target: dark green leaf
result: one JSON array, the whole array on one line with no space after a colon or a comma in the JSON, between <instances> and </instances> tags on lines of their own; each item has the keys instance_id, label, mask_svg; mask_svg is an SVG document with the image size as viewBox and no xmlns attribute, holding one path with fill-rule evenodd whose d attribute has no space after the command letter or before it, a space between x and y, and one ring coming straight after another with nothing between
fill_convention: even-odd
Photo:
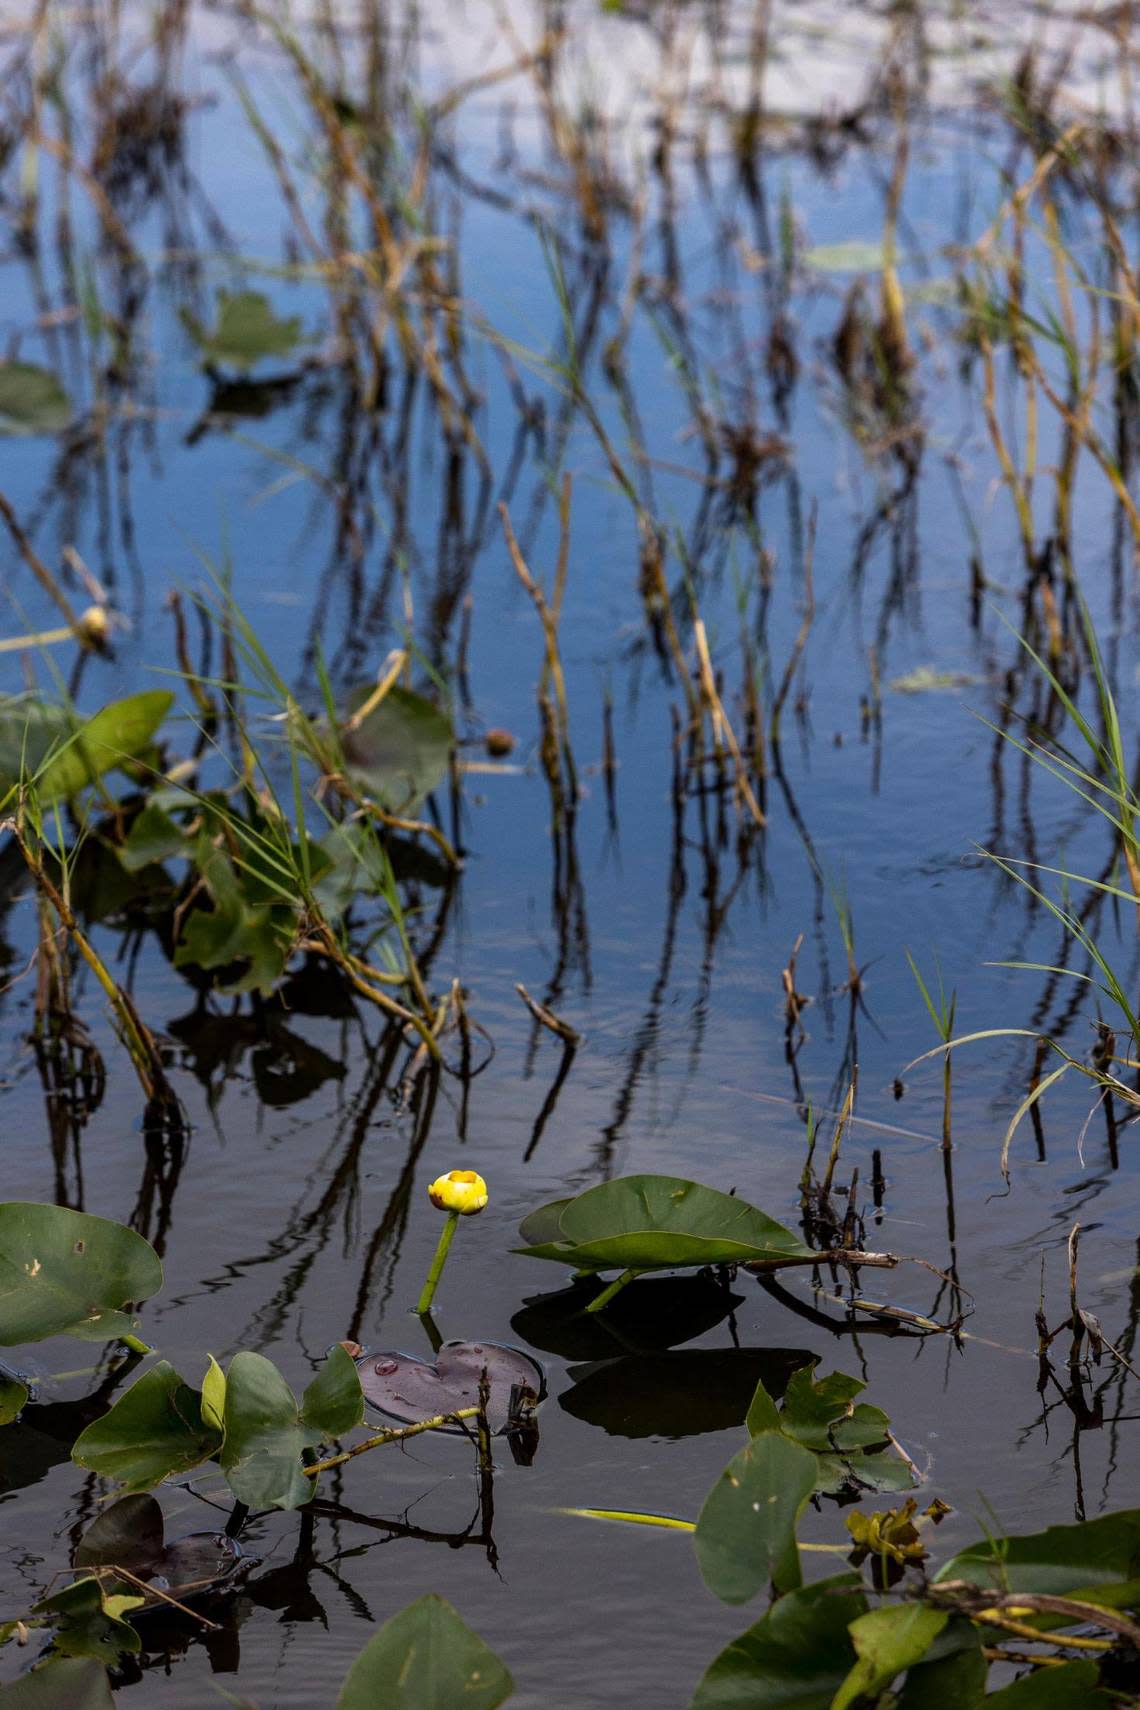
<instances>
[{"instance_id":1,"label":"dark green leaf","mask_svg":"<svg viewBox=\"0 0 1140 1710\"><path fill-rule=\"evenodd\" d=\"M301 1451L354 1428L363 1418L363 1397L356 1368L346 1351L335 1346L320 1373L306 1389L300 1409L289 1386L271 1361L256 1353L242 1351L233 1358L226 1379L225 1404L226 1438L221 1462L235 1497L253 1507L297 1508L311 1500L317 1480L305 1477L301 1468Z\"/></svg>"},{"instance_id":2,"label":"dark green leaf","mask_svg":"<svg viewBox=\"0 0 1140 1710\"><path fill-rule=\"evenodd\" d=\"M145 1491L172 1474L187 1471L215 1455L221 1447L221 1434L202 1419L202 1395L185 1383L169 1363L160 1361L134 1383L106 1414L89 1425L73 1446L72 1459L103 1476L121 1481L128 1491Z\"/></svg>"},{"instance_id":3,"label":"dark green leaf","mask_svg":"<svg viewBox=\"0 0 1140 1710\"><path fill-rule=\"evenodd\" d=\"M975 1710L982 1704L989 1663L982 1652L980 1634L968 1622L955 1620L932 1645L927 1659L909 1669L898 1704L898 1710ZM961 1629L962 1648L943 1656L935 1655L950 1630Z\"/></svg>"},{"instance_id":4,"label":"dark green leaf","mask_svg":"<svg viewBox=\"0 0 1140 1710\"><path fill-rule=\"evenodd\" d=\"M728 1604L744 1602L771 1582L782 1592L800 1585L800 1568L794 1528L816 1484L816 1458L778 1432L768 1432L756 1437L730 1461L704 1503L694 1537L699 1567L707 1587Z\"/></svg>"},{"instance_id":5,"label":"dark green leaf","mask_svg":"<svg viewBox=\"0 0 1140 1710\"><path fill-rule=\"evenodd\" d=\"M430 1710L496 1710L513 1692L513 1680L502 1663L445 1599L430 1593L389 1619L371 1639L353 1665L338 1698L336 1710Z\"/></svg>"},{"instance_id":6,"label":"dark green leaf","mask_svg":"<svg viewBox=\"0 0 1140 1710\"><path fill-rule=\"evenodd\" d=\"M29 1400L29 1392L27 1386L18 1379L0 1376L0 1426L8 1425L18 1418Z\"/></svg>"},{"instance_id":7,"label":"dark green leaf","mask_svg":"<svg viewBox=\"0 0 1140 1710\"><path fill-rule=\"evenodd\" d=\"M232 292L219 289L216 321L213 330L204 329L186 315L184 321L207 362L246 372L264 358L287 356L302 342L302 324L299 317L278 318L264 294L252 291Z\"/></svg>"},{"instance_id":8,"label":"dark green leaf","mask_svg":"<svg viewBox=\"0 0 1140 1710\"><path fill-rule=\"evenodd\" d=\"M0 1710L116 1710L105 1667L92 1658L51 1660L0 1690Z\"/></svg>"},{"instance_id":9,"label":"dark green leaf","mask_svg":"<svg viewBox=\"0 0 1140 1710\"><path fill-rule=\"evenodd\" d=\"M36 791L42 802L49 802L74 796L96 779L144 753L173 705L173 695L164 689L142 692L108 704L90 718L77 724L75 738L50 758L36 776Z\"/></svg>"},{"instance_id":10,"label":"dark green leaf","mask_svg":"<svg viewBox=\"0 0 1140 1710\"><path fill-rule=\"evenodd\" d=\"M734 1641L711 1663L697 1689L689 1710L827 1710L856 1658L847 1626L867 1609L858 1574L843 1574L791 1592L778 1600L763 1618Z\"/></svg>"},{"instance_id":11,"label":"dark green leaf","mask_svg":"<svg viewBox=\"0 0 1140 1710\"><path fill-rule=\"evenodd\" d=\"M17 361L0 361L0 431L19 432L33 434L54 434L69 426L73 413L69 397L53 373L39 366Z\"/></svg>"},{"instance_id":12,"label":"dark green leaf","mask_svg":"<svg viewBox=\"0 0 1140 1710\"><path fill-rule=\"evenodd\" d=\"M148 691L110 703L86 721L62 707L50 706L29 697L13 697L0 701L0 801L25 777L34 778L38 797L45 804L77 794L96 778L146 751L174 699L168 691Z\"/></svg>"},{"instance_id":13,"label":"dark green leaf","mask_svg":"<svg viewBox=\"0 0 1140 1710\"><path fill-rule=\"evenodd\" d=\"M450 720L439 708L415 692L395 685L355 729L342 729L341 741L348 774L361 790L388 811L399 814L410 812L445 779L454 738ZM376 685L363 685L348 696L347 711L350 715L367 702Z\"/></svg>"},{"instance_id":14,"label":"dark green leaf","mask_svg":"<svg viewBox=\"0 0 1140 1710\"><path fill-rule=\"evenodd\" d=\"M114 1222L65 1208L29 1202L0 1203L0 1346L38 1341L52 1335L67 1334L86 1340L106 1340L134 1332L136 1321L121 1309L128 1303L147 1299L162 1286L162 1266L152 1247L135 1231Z\"/></svg>"},{"instance_id":15,"label":"dark green leaf","mask_svg":"<svg viewBox=\"0 0 1140 1710\"><path fill-rule=\"evenodd\" d=\"M1056 1526L1033 1535L980 1540L952 1558L936 1575L938 1581L959 1579L987 1588L1064 1595L1107 1586L1123 1580L1140 1579L1140 1509L1109 1514L1074 1526Z\"/></svg>"},{"instance_id":16,"label":"dark green leaf","mask_svg":"<svg viewBox=\"0 0 1140 1710\"><path fill-rule=\"evenodd\" d=\"M868 1611L851 1624L849 1631L858 1659L833 1700L832 1710L844 1710L861 1698L873 1699L901 1673L920 1661L949 1620L949 1613L921 1603L890 1604Z\"/></svg>"},{"instance_id":17,"label":"dark green leaf","mask_svg":"<svg viewBox=\"0 0 1140 1710\"><path fill-rule=\"evenodd\" d=\"M1043 1668L986 1697L983 1702L987 1710L1095 1710L1098 1705L1108 1710L1113 1701L1112 1694L1098 1690L1099 1667L1091 1661L1077 1661L1055 1668Z\"/></svg>"},{"instance_id":18,"label":"dark green leaf","mask_svg":"<svg viewBox=\"0 0 1140 1710\"><path fill-rule=\"evenodd\" d=\"M113 1667L122 1655L136 1654L141 1648L138 1632L122 1617L126 1610L141 1606L143 1600L140 1596L106 1592L97 1576L84 1576L33 1606L32 1614L46 1618L53 1623L53 1648L63 1656L95 1658L105 1666Z\"/></svg>"},{"instance_id":19,"label":"dark green leaf","mask_svg":"<svg viewBox=\"0 0 1140 1710\"><path fill-rule=\"evenodd\" d=\"M134 873L149 865L187 855L189 850L188 839L179 824L159 806L147 803L133 821L126 840L118 851L119 859L127 872Z\"/></svg>"}]
</instances>

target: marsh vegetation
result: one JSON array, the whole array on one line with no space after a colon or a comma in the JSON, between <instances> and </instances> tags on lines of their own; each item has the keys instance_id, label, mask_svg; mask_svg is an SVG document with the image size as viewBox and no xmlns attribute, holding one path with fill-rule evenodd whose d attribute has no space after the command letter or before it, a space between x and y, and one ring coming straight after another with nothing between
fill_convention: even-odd
<instances>
[{"instance_id":1,"label":"marsh vegetation","mask_svg":"<svg viewBox=\"0 0 1140 1710\"><path fill-rule=\"evenodd\" d=\"M1140 1703L1140 1243L1134 1129L1140 1109L1140 487L1140 196L1134 7L737 0L94 0L29 0L0 20L0 1007L4 1181L0 1218L0 1705L393 1705L723 1710Z\"/></svg>"}]
</instances>

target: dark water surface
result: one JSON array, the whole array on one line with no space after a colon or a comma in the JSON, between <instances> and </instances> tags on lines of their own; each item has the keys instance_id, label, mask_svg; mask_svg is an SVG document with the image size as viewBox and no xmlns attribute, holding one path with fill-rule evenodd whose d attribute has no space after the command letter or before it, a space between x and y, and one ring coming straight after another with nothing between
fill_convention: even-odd
<instances>
[{"instance_id":1,"label":"dark water surface","mask_svg":"<svg viewBox=\"0 0 1140 1710\"><path fill-rule=\"evenodd\" d=\"M131 315L137 359L127 384L108 388L101 434L3 440L0 484L51 564L73 544L131 622L78 685L85 707L148 684L173 664L167 595L228 564L236 597L281 672L314 707L318 648L340 684L374 672L411 617L424 658L452 684L468 594L471 642L455 712L471 760L494 725L520 739L507 769L466 775L458 825L466 861L453 889L422 892L445 923L430 968L435 991L458 977L495 1053L466 1089L451 1074L411 1111L376 1048L377 1014L298 985L283 1008L194 993L157 950L101 927L96 939L169 1049L193 1130L180 1165L147 1163L137 1085L93 989L78 1006L108 1062L107 1094L72 1153L57 1150L30 1049L35 975L13 980L1 997L4 1195L55 1200L134 1223L163 1249L166 1289L143 1313L144 1334L194 1382L208 1351L265 1350L298 1388L336 1338L427 1352L410 1312L439 1230L424 1187L442 1169L476 1166L491 1188L488 1211L462 1227L437 1305L443 1335L520 1341L547 1364L550 1387L535 1464L500 1466L491 1553L480 1541L472 1457L450 1438L356 1461L324 1489L350 1513L256 1521L248 1543L261 1557L225 1631L153 1665L123 1699L162 1710L215 1703L214 1683L263 1710L326 1704L373 1627L424 1590L442 1591L511 1667L523 1707L684 1706L710 1657L748 1621L704 1591L685 1535L587 1522L562 1507L644 1508L691 1517L740 1439L741 1396L788 1350L861 1375L949 1516L939 1550L992 1527L1033 1528L1140 1502L1134 1389L1102 1365L1103 1425L1083 1431L1038 1383L1034 1314L1043 1283L1051 1323L1067 1310L1067 1235L1081 1222L1081 1301L1125 1352L1134 1345L1138 1293L1134 1138L1123 1128L1116 1169L1086 1084L1063 1084L1044 1103L1042 1154L1025 1124L1007 1192L997 1166L1004 1128L1029 1084L1032 1040L982 1041L954 1058L955 1254L949 1245L939 1066L902 1067L936 1042L903 951L957 992L957 1031L1041 1027L1087 1053L1096 1005L1076 983L987 964L1058 960L1060 928L975 847L1093 872L1108 859L1107 835L991 731L1016 658L1027 567L953 306L954 246L974 241L1033 159L966 63L951 102L924 88L914 41L897 46L909 147L898 232L922 433L906 456L858 440L831 353L854 273L810 265L811 246L878 242L900 132L875 76L884 48L875 28L823 90L812 83L810 34L769 73L789 116L743 174L716 106L710 36L731 95L747 23L714 7L601 20L586 6L568 8L567 112L598 102L623 199L644 200L639 230L615 193L603 243L590 242L533 81L524 75L475 92L440 128L431 166L433 229L454 240L485 480L469 447L449 450L425 386L408 393L398 351L381 411L354 392L320 277L299 275L291 218L228 75L235 62L299 172L307 217L321 227L323 147L269 29L212 7L193 12L166 75L186 99L171 152L114 194L147 270L130 286L73 185L67 250L58 167L43 154L38 249L18 244L13 195L1 274L4 341L57 370L83 405L107 360L75 306ZM839 1179L857 1165L868 1244L956 1267L974 1307L961 1339L891 1335L788 1280L783 1299L741 1276L734 1315L621 1338L559 1319L560 1271L509 1253L520 1217L545 1199L630 1170L673 1172L729 1188L794 1224L808 1099L829 1137L855 1061L859 1095ZM565 359L564 329L540 226L557 236L590 395L623 454L630 436L603 352L630 316L624 373L649 461L632 460L644 501L669 535L668 580L682 591L685 560L739 729L742 624L771 698L802 620L809 516L817 506L814 621L783 717L782 775L766 779L767 830L750 839L728 791L675 790L671 709L682 700L648 639L632 506L545 362ZM569 878L553 861L550 796L537 759L540 626L505 550L493 501L506 496L532 568L549 580L557 547L556 484L574 474L569 568L561 638L581 796ZM24 1607L61 1568L100 1491L78 1467L0 1436L0 1608ZM279 385L212 403L180 310L208 318L217 286L259 288L313 336L304 358L257 371ZM1086 460L1075 488L1075 565L1127 715L1139 669L1133 571L1107 482ZM416 18L392 7L390 86L431 96L516 56L487 8ZM712 479L686 392L686 363L723 420L784 441L749 488L719 427ZM84 24L70 43L62 11L42 51L62 54L79 150L92 145L101 62ZM0 546L6 635L56 619L7 539ZM861 1277L871 1297L931 1313L939 1279L910 1265ZM519 980L585 1035L538 1132L563 1053L518 1002ZM806 1042L787 1062L781 973L798 934ZM122 62L136 87L156 71L145 8L129 8ZM23 901L3 922L11 976L35 949L35 909ZM848 897L866 987L852 1004L834 893ZM369 42L353 14L340 30L344 88L360 88ZM782 395L770 360L773 319L784 316L799 372ZM1134 980L1136 934L1107 905L1099 929ZM858 104L871 101L859 127L817 135L802 117ZM1001 350L999 403L1020 446L1023 404ZM533 421L523 432L507 362L479 324L508 340ZM208 1525L212 1510L170 1490L171 1528ZM1063 201L1073 249L1096 261L1079 196ZM601 761L607 695L618 764L611 812ZM861 717L873 647L883 688L881 726ZM925 666L955 681L915 694L888 686ZM827 1504L804 1535L841 1543L842 1512ZM1046 290L1050 256L1029 232L1029 290ZM85 1344L38 1349L57 1371L85 1363ZM28 659L0 654L0 688L20 688ZM1040 468L1060 455L1052 415L1041 421ZM538 39L541 7L514 8L522 41ZM26 69L19 30L6 25L14 88ZM971 602L971 560L979 549L989 591ZM784 277L781 228L800 257ZM1053 501L1040 477L1041 535Z\"/></svg>"}]
</instances>

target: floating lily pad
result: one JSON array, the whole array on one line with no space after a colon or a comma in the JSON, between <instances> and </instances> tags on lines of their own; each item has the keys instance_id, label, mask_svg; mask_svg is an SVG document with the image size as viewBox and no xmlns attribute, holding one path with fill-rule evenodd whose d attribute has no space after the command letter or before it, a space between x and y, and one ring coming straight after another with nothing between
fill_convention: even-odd
<instances>
[{"instance_id":1,"label":"floating lily pad","mask_svg":"<svg viewBox=\"0 0 1140 1710\"><path fill-rule=\"evenodd\" d=\"M109 1340L134 1331L136 1321L121 1308L154 1295L162 1285L162 1266L153 1248L136 1231L108 1220L66 1208L30 1202L0 1203L0 1345L25 1344L63 1333L85 1340Z\"/></svg>"},{"instance_id":2,"label":"floating lily pad","mask_svg":"<svg viewBox=\"0 0 1140 1710\"><path fill-rule=\"evenodd\" d=\"M454 735L450 719L422 695L395 685L356 728L341 730L341 742L348 772L359 787L383 808L394 813L410 812L445 779ZM361 685L348 696L347 709L350 718L375 691L375 684Z\"/></svg>"},{"instance_id":3,"label":"floating lily pad","mask_svg":"<svg viewBox=\"0 0 1140 1710\"><path fill-rule=\"evenodd\" d=\"M76 1568L114 1567L127 1570L137 1580L181 1601L219 1588L236 1575L247 1562L239 1543L221 1531L197 1531L166 1543L163 1511L154 1496L136 1493L120 1499L96 1518L81 1540L74 1555ZM162 1601L152 1595L151 1602Z\"/></svg>"},{"instance_id":4,"label":"floating lily pad","mask_svg":"<svg viewBox=\"0 0 1140 1710\"><path fill-rule=\"evenodd\" d=\"M4 1710L114 1710L115 1704L105 1667L99 1660L92 1658L54 1658L0 1690L0 1707Z\"/></svg>"},{"instance_id":5,"label":"floating lily pad","mask_svg":"<svg viewBox=\"0 0 1140 1710\"><path fill-rule=\"evenodd\" d=\"M223 288L218 292L216 321L212 329L203 328L192 316L184 315L184 322L207 363L224 366L245 374L264 358L288 356L303 340L302 323L299 317L279 318L264 293L250 291L230 292Z\"/></svg>"},{"instance_id":6,"label":"floating lily pad","mask_svg":"<svg viewBox=\"0 0 1140 1710\"><path fill-rule=\"evenodd\" d=\"M810 1257L811 1252L794 1233L742 1199L682 1178L642 1174L605 1182L569 1200L561 1199L539 1208L525 1219L519 1229L528 1244L516 1252L568 1264L579 1270L631 1269L636 1270L671 1269L775 1259Z\"/></svg>"},{"instance_id":7,"label":"floating lily pad","mask_svg":"<svg viewBox=\"0 0 1140 1710\"><path fill-rule=\"evenodd\" d=\"M487 1422L493 1434L501 1434L510 1423L512 1391L518 1386L536 1396L536 1404L545 1396L545 1375L540 1365L521 1350L501 1343L453 1341L442 1345L434 1363L401 1352L361 1355L356 1362L366 1402L377 1411L402 1424L413 1424L478 1405L480 1376L486 1368L490 1385ZM463 1431L461 1425L445 1428L451 1431Z\"/></svg>"},{"instance_id":8,"label":"floating lily pad","mask_svg":"<svg viewBox=\"0 0 1140 1710\"><path fill-rule=\"evenodd\" d=\"M512 1694L513 1680L503 1664L443 1598L430 1593L389 1619L367 1644L351 1668L336 1705L341 1710L452 1710L461 1703L465 1710L495 1710Z\"/></svg>"},{"instance_id":9,"label":"floating lily pad","mask_svg":"<svg viewBox=\"0 0 1140 1710\"><path fill-rule=\"evenodd\" d=\"M66 392L53 373L42 367L18 361L0 362L0 431L33 434L55 434L68 426L73 416L72 404Z\"/></svg>"}]
</instances>

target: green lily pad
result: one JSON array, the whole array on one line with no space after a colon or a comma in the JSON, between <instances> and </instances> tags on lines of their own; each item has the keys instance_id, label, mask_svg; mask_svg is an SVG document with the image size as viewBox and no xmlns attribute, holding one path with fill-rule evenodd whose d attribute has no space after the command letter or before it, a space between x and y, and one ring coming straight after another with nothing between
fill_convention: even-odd
<instances>
[{"instance_id":1,"label":"green lily pad","mask_svg":"<svg viewBox=\"0 0 1140 1710\"><path fill-rule=\"evenodd\" d=\"M0 1690L0 1710L116 1710L106 1670L100 1661L90 1658L59 1658L48 1661Z\"/></svg>"},{"instance_id":2,"label":"green lily pad","mask_svg":"<svg viewBox=\"0 0 1140 1710\"><path fill-rule=\"evenodd\" d=\"M1055 1526L1036 1534L983 1539L961 1551L940 1569L935 1580L963 1580L983 1588L1058 1595L1092 1594L1091 1600L1107 1600L1098 1594L1140 1580L1140 1510L1126 1510L1070 1526Z\"/></svg>"},{"instance_id":3,"label":"green lily pad","mask_svg":"<svg viewBox=\"0 0 1140 1710\"><path fill-rule=\"evenodd\" d=\"M356 1367L344 1348L336 1346L298 1404L289 1386L272 1362L257 1353L243 1351L234 1356L225 1379L225 1443L220 1462L236 1498L252 1507L296 1508L310 1501L318 1481L302 1473L301 1453L326 1439L339 1437L362 1422L364 1400Z\"/></svg>"},{"instance_id":4,"label":"green lily pad","mask_svg":"<svg viewBox=\"0 0 1140 1710\"><path fill-rule=\"evenodd\" d=\"M106 1666L113 1667L121 1656L137 1654L141 1647L140 1635L123 1616L130 1610L140 1607L144 1600L138 1595L108 1591L97 1576L82 1577L33 1606L32 1615L49 1618L53 1625L53 1648L62 1656L94 1658Z\"/></svg>"},{"instance_id":5,"label":"green lily pad","mask_svg":"<svg viewBox=\"0 0 1140 1710\"><path fill-rule=\"evenodd\" d=\"M833 1699L832 1710L846 1710L857 1701L872 1700L900 1674L921 1660L948 1622L950 1613L920 1603L886 1604L869 1611L852 1622L849 1631L858 1659Z\"/></svg>"},{"instance_id":6,"label":"green lily pad","mask_svg":"<svg viewBox=\"0 0 1140 1710\"><path fill-rule=\"evenodd\" d=\"M754 1596L771 1582L779 1594L796 1588L802 1583L795 1527L816 1486L816 1456L774 1430L756 1437L729 1462L702 1506L694 1537L699 1568L707 1586L726 1603L742 1603Z\"/></svg>"},{"instance_id":7,"label":"green lily pad","mask_svg":"<svg viewBox=\"0 0 1140 1710\"><path fill-rule=\"evenodd\" d=\"M91 1341L104 1341L133 1333L137 1321L122 1309L129 1303L145 1300L160 1289L163 1275L161 1263L150 1244L134 1231L118 1223L62 1207L28 1202L0 1203L0 1345L10 1346L64 1334Z\"/></svg>"},{"instance_id":8,"label":"green lily pad","mask_svg":"<svg viewBox=\"0 0 1140 1710\"><path fill-rule=\"evenodd\" d=\"M231 292L223 288L218 293L215 326L207 330L187 314L183 321L207 363L247 372L266 358L288 356L304 339L300 317L279 318L264 293L251 291Z\"/></svg>"},{"instance_id":9,"label":"green lily pad","mask_svg":"<svg viewBox=\"0 0 1140 1710\"><path fill-rule=\"evenodd\" d=\"M496 1710L513 1692L513 1680L504 1665L443 1597L429 1593L389 1619L371 1639L352 1666L337 1701L336 1710L430 1710Z\"/></svg>"},{"instance_id":10,"label":"green lily pad","mask_svg":"<svg viewBox=\"0 0 1140 1710\"><path fill-rule=\"evenodd\" d=\"M67 393L52 372L42 367L18 361L0 361L0 431L30 434L55 434L66 428L73 418L73 408Z\"/></svg>"},{"instance_id":11,"label":"green lily pad","mask_svg":"<svg viewBox=\"0 0 1140 1710\"><path fill-rule=\"evenodd\" d=\"M778 1600L758 1622L732 1642L710 1665L698 1687L689 1710L827 1710L857 1658L848 1632L849 1624L865 1613L867 1606L859 1575L848 1572L793 1591Z\"/></svg>"},{"instance_id":12,"label":"green lily pad","mask_svg":"<svg viewBox=\"0 0 1140 1710\"><path fill-rule=\"evenodd\" d=\"M167 1361L159 1361L127 1390L107 1413L85 1428L73 1446L71 1459L104 1477L120 1481L129 1493L149 1490L170 1475L187 1472L219 1452L223 1435L203 1415L202 1394L188 1385Z\"/></svg>"},{"instance_id":13,"label":"green lily pad","mask_svg":"<svg viewBox=\"0 0 1140 1710\"><path fill-rule=\"evenodd\" d=\"M811 1255L810 1250L789 1230L743 1200L679 1177L635 1175L601 1184L568 1201L556 1201L533 1212L519 1228L525 1238L540 1237L517 1251L573 1265L576 1269L669 1269Z\"/></svg>"},{"instance_id":14,"label":"green lily pad","mask_svg":"<svg viewBox=\"0 0 1140 1710\"><path fill-rule=\"evenodd\" d=\"M29 1391L27 1386L18 1379L0 1376L0 1426L11 1424L18 1418L29 1400Z\"/></svg>"},{"instance_id":15,"label":"green lily pad","mask_svg":"<svg viewBox=\"0 0 1140 1710\"><path fill-rule=\"evenodd\" d=\"M174 701L170 691L145 691L108 704L88 719L81 719L66 708L51 706L27 697L13 697L0 702L0 800L25 777L33 779L38 797L45 804L75 796L94 781L147 751Z\"/></svg>"},{"instance_id":16,"label":"green lily pad","mask_svg":"<svg viewBox=\"0 0 1140 1710\"><path fill-rule=\"evenodd\" d=\"M354 784L386 811L397 814L410 812L445 779L455 735L448 716L421 695L395 685L355 729L341 731L341 743L347 771ZM355 689L348 697L346 709L349 717L365 704L376 686L368 683Z\"/></svg>"}]
</instances>

